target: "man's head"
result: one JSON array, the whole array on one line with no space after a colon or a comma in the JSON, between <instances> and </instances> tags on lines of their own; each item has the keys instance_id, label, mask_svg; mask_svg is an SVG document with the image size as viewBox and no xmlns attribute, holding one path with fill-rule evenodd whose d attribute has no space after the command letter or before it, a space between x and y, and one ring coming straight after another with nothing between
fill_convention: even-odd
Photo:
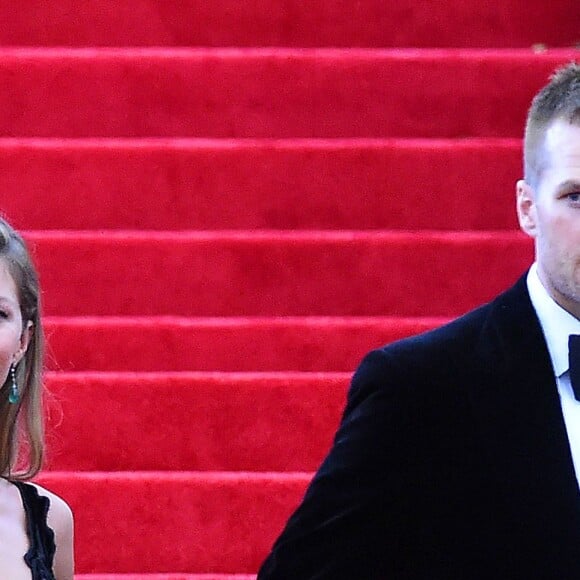
<instances>
[{"instance_id":1,"label":"man's head","mask_svg":"<svg viewBox=\"0 0 580 580\"><path fill-rule=\"evenodd\" d=\"M547 131L554 121L559 120L575 125L580 124L580 64L572 63L555 71L550 82L534 97L528 114L524 139L524 174L526 183L535 188L536 187L549 160L546 155L545 146L545 140Z\"/></svg>"},{"instance_id":2,"label":"man's head","mask_svg":"<svg viewBox=\"0 0 580 580\"><path fill-rule=\"evenodd\" d=\"M575 316L580 319L580 65L571 64L556 71L547 87L543 88L533 100L528 116L524 143L525 179L517 183L517 211L522 230L535 239L536 260L541 281L555 301Z\"/></svg>"}]
</instances>

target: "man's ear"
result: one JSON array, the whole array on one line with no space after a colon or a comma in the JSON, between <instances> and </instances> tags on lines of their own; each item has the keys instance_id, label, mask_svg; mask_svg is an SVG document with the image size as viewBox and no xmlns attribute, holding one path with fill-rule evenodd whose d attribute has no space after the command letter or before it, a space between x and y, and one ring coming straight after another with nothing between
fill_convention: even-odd
<instances>
[{"instance_id":1,"label":"man's ear","mask_svg":"<svg viewBox=\"0 0 580 580\"><path fill-rule=\"evenodd\" d=\"M532 237L537 236L537 220L536 193L534 189L523 180L519 180L516 185L516 208L520 227L522 231Z\"/></svg>"},{"instance_id":2,"label":"man's ear","mask_svg":"<svg viewBox=\"0 0 580 580\"><path fill-rule=\"evenodd\" d=\"M27 321L24 327L20 338L19 347L18 351L14 354L13 361L14 364L18 364L25 354L29 345L34 330L33 328L33 324L31 321Z\"/></svg>"}]
</instances>

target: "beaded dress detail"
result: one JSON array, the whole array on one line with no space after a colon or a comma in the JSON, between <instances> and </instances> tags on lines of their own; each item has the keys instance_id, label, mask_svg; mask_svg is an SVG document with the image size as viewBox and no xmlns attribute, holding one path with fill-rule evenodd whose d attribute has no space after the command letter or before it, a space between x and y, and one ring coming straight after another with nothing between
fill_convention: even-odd
<instances>
[{"instance_id":1,"label":"beaded dress detail","mask_svg":"<svg viewBox=\"0 0 580 580\"><path fill-rule=\"evenodd\" d=\"M27 483L15 481L14 483L20 492L26 516L26 528L30 545L24 559L32 573L32 580L56 580L53 571L53 560L56 549L53 530L47 525L47 517L50 505L49 498L39 495L36 487Z\"/></svg>"}]
</instances>

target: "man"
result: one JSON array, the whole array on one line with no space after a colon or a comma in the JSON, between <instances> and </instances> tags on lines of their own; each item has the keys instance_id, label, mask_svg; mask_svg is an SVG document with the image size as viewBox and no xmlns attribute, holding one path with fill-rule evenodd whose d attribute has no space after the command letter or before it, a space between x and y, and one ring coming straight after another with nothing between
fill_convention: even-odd
<instances>
[{"instance_id":1,"label":"man","mask_svg":"<svg viewBox=\"0 0 580 580\"><path fill-rule=\"evenodd\" d=\"M394 579L455 580L580 579L580 495L577 478L580 473L580 404L573 395L570 375L580 378L580 369L569 370L568 335L580 335L580 66L572 64L559 70L533 101L528 117L525 138L525 180L517 183L517 208L521 229L535 239L535 263L516 285L490 303L437 330L396 343L369 354L354 375L344 415L331 450L258 575L258 580L348 579L359 580Z\"/></svg>"}]
</instances>

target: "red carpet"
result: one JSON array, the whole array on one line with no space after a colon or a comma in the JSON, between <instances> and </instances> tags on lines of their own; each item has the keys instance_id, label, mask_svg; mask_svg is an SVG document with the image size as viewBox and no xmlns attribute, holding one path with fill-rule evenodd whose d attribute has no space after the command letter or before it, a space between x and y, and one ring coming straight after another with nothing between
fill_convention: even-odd
<instances>
[{"instance_id":1,"label":"red carpet","mask_svg":"<svg viewBox=\"0 0 580 580\"><path fill-rule=\"evenodd\" d=\"M473 4L464 0L380 2L245 0L240 1L100 0L80 5L70 0L25 0L0 6L0 71L0 208L24 233L35 253L42 277L49 347L48 466L39 479L70 502L76 514L78 579L92 580L250 580L328 448L341 413L351 373L368 349L433 327L487 299L516 279L531 260L532 244L516 231L514 183L521 173L521 135L528 101L554 67L576 57L580 16L573 0Z\"/></svg>"},{"instance_id":2,"label":"red carpet","mask_svg":"<svg viewBox=\"0 0 580 580\"><path fill-rule=\"evenodd\" d=\"M168 573L164 574L79 574L74 577L78 580L254 580L256 575L234 574L175 574Z\"/></svg>"},{"instance_id":3,"label":"red carpet","mask_svg":"<svg viewBox=\"0 0 580 580\"><path fill-rule=\"evenodd\" d=\"M5 139L0 141L0 191L19 191L19 196L5 198L3 207L16 223L37 229L213 230L232 229L415 229L461 230L514 229L513 196L505 194L522 165L519 139L412 140L390 139L363 140L345 139L308 140L96 139ZM475 186L485 192L474 205L470 194ZM437 212L425 199L426 189L437 202Z\"/></svg>"},{"instance_id":4,"label":"red carpet","mask_svg":"<svg viewBox=\"0 0 580 580\"><path fill-rule=\"evenodd\" d=\"M359 361L362 353L374 346L379 346L400 338L427 330L444 322L447 318L435 317L408 318L399 316L387 317L251 317L190 318L169 317L53 317L47 318L47 332L50 342L49 364L52 369L66 371L306 371L316 372L335 371L351 372Z\"/></svg>"},{"instance_id":5,"label":"red carpet","mask_svg":"<svg viewBox=\"0 0 580 580\"><path fill-rule=\"evenodd\" d=\"M0 49L0 84L5 88L0 94L0 135L10 137L180 137L257 138L424 137L428 138L519 137L530 98L557 64L572 58L575 50L556 50L534 55L529 50L491 51L460 50L210 49Z\"/></svg>"},{"instance_id":6,"label":"red carpet","mask_svg":"<svg viewBox=\"0 0 580 580\"><path fill-rule=\"evenodd\" d=\"M0 14L4 21L12 23L0 30L0 40L4 45L91 46L354 46L383 47L387 46L448 47L526 47L536 42L561 47L578 41L578 13L576 0L553 0L548 4L543 0L504 0L500 3L477 3L455 0L438 3L427 0L401 0L394 2L379 0L315 0L306 9L300 0L215 0L211 2L171 0L92 0L81 8L76 0L22 0L17 3L3 3Z\"/></svg>"},{"instance_id":7,"label":"red carpet","mask_svg":"<svg viewBox=\"0 0 580 580\"><path fill-rule=\"evenodd\" d=\"M51 442L51 466L56 470L119 471L127 470L186 471L313 471L322 459L322 452L329 444L344 403L349 373L286 373L60 373L50 376L48 386L59 402L49 413L53 424L60 424L58 437ZM103 427L112 417L116 417L106 434L106 445L102 445ZM83 432L82 439L74 435Z\"/></svg>"},{"instance_id":8,"label":"red carpet","mask_svg":"<svg viewBox=\"0 0 580 580\"><path fill-rule=\"evenodd\" d=\"M72 473L55 472L39 479L66 497L76 506L83 506L83 510L77 509L76 522L84 540L78 542L79 571L109 570L121 573L140 572L209 571L227 573L233 570L249 573L255 570L277 531L281 528L289 507L297 503L310 477L308 473L183 472Z\"/></svg>"},{"instance_id":9,"label":"red carpet","mask_svg":"<svg viewBox=\"0 0 580 580\"><path fill-rule=\"evenodd\" d=\"M78 580L254 580L256 575L234 574L175 574L168 573L164 574L79 574L74 577Z\"/></svg>"},{"instance_id":10,"label":"red carpet","mask_svg":"<svg viewBox=\"0 0 580 580\"><path fill-rule=\"evenodd\" d=\"M166 315L195 316L392 315L415 316L456 314L491 296L516 278L531 258L530 242L517 232L424 232L419 236L413 232L170 232L38 232L26 236L34 246L45 290L46 313L52 315ZM493 269L493 276L473 278L471 268L484 265Z\"/></svg>"}]
</instances>

